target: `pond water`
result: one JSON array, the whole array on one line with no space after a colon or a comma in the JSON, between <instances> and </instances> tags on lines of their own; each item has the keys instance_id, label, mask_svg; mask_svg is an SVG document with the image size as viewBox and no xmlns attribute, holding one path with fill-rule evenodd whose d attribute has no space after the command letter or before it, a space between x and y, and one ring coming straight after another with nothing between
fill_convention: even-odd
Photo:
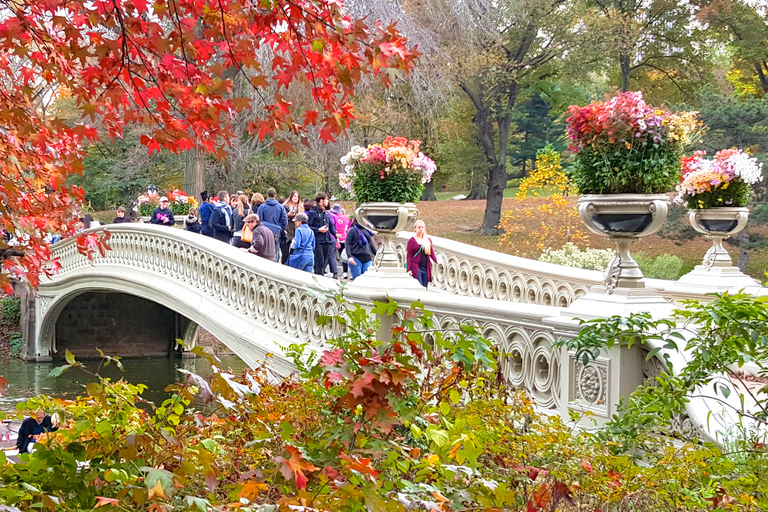
<instances>
[{"instance_id":1,"label":"pond water","mask_svg":"<svg viewBox=\"0 0 768 512\"><path fill-rule=\"evenodd\" d=\"M53 397L70 399L85 394L85 385L96 379L75 368L70 369L57 378L48 378L48 373L54 368L64 364L63 360L46 363L26 362L16 359L0 361L0 374L7 379L6 394L0 398L0 411L15 411L16 404L36 395L43 394ZM163 389L183 377L177 370L181 368L205 376L211 374L211 366L205 358L154 357L152 358L128 358L120 360L125 368L122 372L113 364L100 368L99 373L103 376L118 380L122 378L134 384L143 383L149 387L142 395L147 399L159 403L168 395ZM248 366L237 355L218 356L221 361L219 368L230 369L237 373ZM91 360L82 362L90 372L96 372L101 361Z\"/></svg>"}]
</instances>

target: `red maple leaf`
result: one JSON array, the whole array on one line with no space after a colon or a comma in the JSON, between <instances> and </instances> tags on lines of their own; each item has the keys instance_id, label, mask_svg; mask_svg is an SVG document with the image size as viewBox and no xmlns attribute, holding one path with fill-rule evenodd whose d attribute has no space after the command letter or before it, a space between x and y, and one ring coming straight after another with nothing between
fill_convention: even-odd
<instances>
[{"instance_id":1,"label":"red maple leaf","mask_svg":"<svg viewBox=\"0 0 768 512\"><path fill-rule=\"evenodd\" d=\"M295 481L298 489L305 490L308 480L303 471L313 472L320 470L310 462L303 459L303 456L298 449L290 445L286 445L286 449L292 456L288 459L278 456L273 459L281 464L280 471L284 478L288 480L295 476Z\"/></svg>"}]
</instances>

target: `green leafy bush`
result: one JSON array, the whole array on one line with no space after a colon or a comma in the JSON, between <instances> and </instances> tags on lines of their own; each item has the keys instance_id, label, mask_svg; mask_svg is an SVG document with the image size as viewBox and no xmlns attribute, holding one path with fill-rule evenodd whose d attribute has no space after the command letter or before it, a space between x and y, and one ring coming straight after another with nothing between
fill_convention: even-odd
<instances>
[{"instance_id":1,"label":"green leafy bush","mask_svg":"<svg viewBox=\"0 0 768 512\"><path fill-rule=\"evenodd\" d=\"M675 280L681 277L684 265L684 261L676 255L666 254L660 255L654 258L648 256L641 252L633 255L645 277L670 280Z\"/></svg>"},{"instance_id":2,"label":"green leafy bush","mask_svg":"<svg viewBox=\"0 0 768 512\"><path fill-rule=\"evenodd\" d=\"M20 299L16 296L7 296L0 300L0 311L2 314L2 319L5 324L11 326L17 326L20 321L20 317L21 313L20 308Z\"/></svg>"},{"instance_id":3,"label":"green leafy bush","mask_svg":"<svg viewBox=\"0 0 768 512\"><path fill-rule=\"evenodd\" d=\"M22 334L19 332L12 332L9 337L10 353L11 356L18 356L21 352L23 344Z\"/></svg>"}]
</instances>

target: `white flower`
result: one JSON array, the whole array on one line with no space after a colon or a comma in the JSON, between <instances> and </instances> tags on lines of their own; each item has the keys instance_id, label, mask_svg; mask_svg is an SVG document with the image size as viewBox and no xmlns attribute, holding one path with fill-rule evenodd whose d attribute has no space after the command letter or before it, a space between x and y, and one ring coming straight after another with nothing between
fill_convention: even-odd
<instances>
[{"instance_id":1,"label":"white flower","mask_svg":"<svg viewBox=\"0 0 768 512\"><path fill-rule=\"evenodd\" d=\"M747 153L739 152L730 157L728 161L733 171L735 176L739 177L745 182L752 185L763 179L762 170L762 163L759 163L756 158L750 157Z\"/></svg>"}]
</instances>

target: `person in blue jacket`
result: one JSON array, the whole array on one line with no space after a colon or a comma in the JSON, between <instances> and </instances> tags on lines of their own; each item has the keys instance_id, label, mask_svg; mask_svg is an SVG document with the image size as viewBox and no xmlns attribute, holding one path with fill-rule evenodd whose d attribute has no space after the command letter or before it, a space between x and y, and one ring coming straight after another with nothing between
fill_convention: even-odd
<instances>
[{"instance_id":1,"label":"person in blue jacket","mask_svg":"<svg viewBox=\"0 0 768 512\"><path fill-rule=\"evenodd\" d=\"M293 241L291 247L291 254L288 259L288 266L312 273L314 268L315 237L313 232L307 224L308 216L304 213L299 213L294 216L294 221L296 229Z\"/></svg>"},{"instance_id":2,"label":"person in blue jacket","mask_svg":"<svg viewBox=\"0 0 768 512\"><path fill-rule=\"evenodd\" d=\"M276 190L270 187L267 191L267 200L258 207L257 214L261 220L261 223L275 234L276 246L278 249L275 261L279 261L279 238L282 232L286 229L288 222L287 214L284 207L276 200Z\"/></svg>"},{"instance_id":3,"label":"person in blue jacket","mask_svg":"<svg viewBox=\"0 0 768 512\"><path fill-rule=\"evenodd\" d=\"M209 225L209 222L211 214L215 208L207 191L203 191L201 194L201 204L198 211L201 224L201 233L212 238L213 233Z\"/></svg>"}]
</instances>

